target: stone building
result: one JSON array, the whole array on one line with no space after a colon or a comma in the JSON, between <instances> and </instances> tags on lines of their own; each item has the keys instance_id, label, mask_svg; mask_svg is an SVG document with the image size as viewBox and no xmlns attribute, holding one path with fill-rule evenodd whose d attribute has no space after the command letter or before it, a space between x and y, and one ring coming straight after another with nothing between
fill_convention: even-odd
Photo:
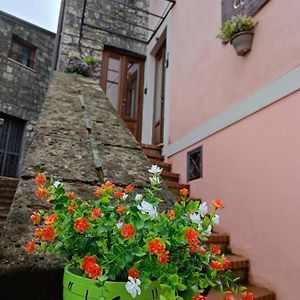
<instances>
[{"instance_id":1,"label":"stone building","mask_svg":"<svg viewBox=\"0 0 300 300\"><path fill-rule=\"evenodd\" d=\"M55 34L25 21L0 11L0 118L4 119L4 123L0 137L0 176L17 177L19 173L20 163L28 146L33 138L37 119L39 115L50 79L52 58L55 38Z\"/></svg>"}]
</instances>

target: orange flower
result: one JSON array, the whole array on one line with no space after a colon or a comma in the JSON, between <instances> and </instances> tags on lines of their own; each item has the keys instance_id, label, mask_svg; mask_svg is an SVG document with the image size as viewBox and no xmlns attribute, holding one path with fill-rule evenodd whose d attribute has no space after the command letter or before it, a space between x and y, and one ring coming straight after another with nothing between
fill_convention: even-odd
<instances>
[{"instance_id":1,"label":"orange flower","mask_svg":"<svg viewBox=\"0 0 300 300\"><path fill-rule=\"evenodd\" d=\"M103 188L106 190L104 191L111 192L114 190L115 186L112 182L108 181L103 185L102 184L102 188Z\"/></svg>"},{"instance_id":2,"label":"orange flower","mask_svg":"<svg viewBox=\"0 0 300 300\"><path fill-rule=\"evenodd\" d=\"M89 227L89 225L86 218L79 218L75 220L74 227L75 231L81 233L81 234L85 232Z\"/></svg>"},{"instance_id":3,"label":"orange flower","mask_svg":"<svg viewBox=\"0 0 300 300\"><path fill-rule=\"evenodd\" d=\"M134 226L130 224L125 224L122 229L121 232L121 233L127 241L129 238L133 238L135 235Z\"/></svg>"},{"instance_id":4,"label":"orange flower","mask_svg":"<svg viewBox=\"0 0 300 300\"><path fill-rule=\"evenodd\" d=\"M175 213L174 210L169 210L168 212L168 216L172 221L175 217Z\"/></svg>"},{"instance_id":5,"label":"orange flower","mask_svg":"<svg viewBox=\"0 0 300 300\"><path fill-rule=\"evenodd\" d=\"M243 294L243 296L242 300L253 300L253 293L247 293Z\"/></svg>"},{"instance_id":6,"label":"orange flower","mask_svg":"<svg viewBox=\"0 0 300 300\"><path fill-rule=\"evenodd\" d=\"M224 256L223 265L223 269L226 270L230 268L231 263L229 259L225 257Z\"/></svg>"},{"instance_id":7,"label":"orange flower","mask_svg":"<svg viewBox=\"0 0 300 300\"><path fill-rule=\"evenodd\" d=\"M208 299L200 294L196 294L198 295L194 295L192 299L193 300L206 300Z\"/></svg>"},{"instance_id":8,"label":"orange flower","mask_svg":"<svg viewBox=\"0 0 300 300\"><path fill-rule=\"evenodd\" d=\"M34 211L30 218L35 225L39 224L41 220L41 215L35 212Z\"/></svg>"},{"instance_id":9,"label":"orange flower","mask_svg":"<svg viewBox=\"0 0 300 300\"><path fill-rule=\"evenodd\" d=\"M165 252L161 252L163 253L158 256L158 257L160 265L162 265L168 262L169 260L169 251L163 251Z\"/></svg>"},{"instance_id":10,"label":"orange flower","mask_svg":"<svg viewBox=\"0 0 300 300\"><path fill-rule=\"evenodd\" d=\"M37 186L43 186L45 184L46 180L46 176L42 173L38 173L38 174L35 179L35 182Z\"/></svg>"},{"instance_id":11,"label":"orange flower","mask_svg":"<svg viewBox=\"0 0 300 300\"><path fill-rule=\"evenodd\" d=\"M216 271L221 270L223 269L223 265L222 264L218 262L213 260L214 261L211 261L210 265L213 270L218 270Z\"/></svg>"},{"instance_id":12,"label":"orange flower","mask_svg":"<svg viewBox=\"0 0 300 300\"><path fill-rule=\"evenodd\" d=\"M34 233L34 237L39 240L42 240L42 237L43 233L42 228L36 228Z\"/></svg>"},{"instance_id":13,"label":"orange flower","mask_svg":"<svg viewBox=\"0 0 300 300\"><path fill-rule=\"evenodd\" d=\"M43 199L47 196L46 195L47 191L44 187L40 186L36 189L35 194L38 198L42 200Z\"/></svg>"},{"instance_id":14,"label":"orange flower","mask_svg":"<svg viewBox=\"0 0 300 300\"><path fill-rule=\"evenodd\" d=\"M164 252L165 248L165 245L163 243L162 244L158 238L155 239L148 242L149 250L149 252L151 255L155 254L160 255Z\"/></svg>"},{"instance_id":15,"label":"orange flower","mask_svg":"<svg viewBox=\"0 0 300 300\"><path fill-rule=\"evenodd\" d=\"M121 206L119 206L116 210L117 214L119 214L120 215L125 213L125 207Z\"/></svg>"},{"instance_id":16,"label":"orange flower","mask_svg":"<svg viewBox=\"0 0 300 300\"><path fill-rule=\"evenodd\" d=\"M185 188L181 189L180 188L179 192L181 196L188 196L189 192L189 190Z\"/></svg>"},{"instance_id":17,"label":"orange flower","mask_svg":"<svg viewBox=\"0 0 300 300\"><path fill-rule=\"evenodd\" d=\"M94 191L94 195L97 197L101 197L102 195L103 189L99 187L100 188L98 188Z\"/></svg>"},{"instance_id":18,"label":"orange flower","mask_svg":"<svg viewBox=\"0 0 300 300\"><path fill-rule=\"evenodd\" d=\"M212 245L211 247L211 251L216 255L220 255L221 254L221 250L219 246L217 245Z\"/></svg>"},{"instance_id":19,"label":"orange flower","mask_svg":"<svg viewBox=\"0 0 300 300\"><path fill-rule=\"evenodd\" d=\"M206 252L206 251L204 247L202 245L200 248L200 252L203 256Z\"/></svg>"},{"instance_id":20,"label":"orange flower","mask_svg":"<svg viewBox=\"0 0 300 300\"><path fill-rule=\"evenodd\" d=\"M88 274L91 279L96 280L98 276L102 275L101 274L101 267L94 261L96 261L96 257L90 257L86 256L85 258L84 256L84 261L81 268Z\"/></svg>"},{"instance_id":21,"label":"orange flower","mask_svg":"<svg viewBox=\"0 0 300 300\"><path fill-rule=\"evenodd\" d=\"M138 278L139 274L139 272L136 268L132 268L128 270L128 276L130 276L135 279Z\"/></svg>"},{"instance_id":22,"label":"orange flower","mask_svg":"<svg viewBox=\"0 0 300 300\"><path fill-rule=\"evenodd\" d=\"M113 194L118 198L119 198L123 197L124 193L120 190L117 191Z\"/></svg>"},{"instance_id":23,"label":"orange flower","mask_svg":"<svg viewBox=\"0 0 300 300\"><path fill-rule=\"evenodd\" d=\"M133 191L134 190L134 186L130 184L126 186L125 189L125 193L129 193Z\"/></svg>"},{"instance_id":24,"label":"orange flower","mask_svg":"<svg viewBox=\"0 0 300 300\"><path fill-rule=\"evenodd\" d=\"M215 207L216 209L221 208L225 207L224 206L221 199L216 199L212 201L212 203Z\"/></svg>"},{"instance_id":25,"label":"orange flower","mask_svg":"<svg viewBox=\"0 0 300 300\"><path fill-rule=\"evenodd\" d=\"M225 295L225 296L223 300L234 300L234 296L232 294L229 294Z\"/></svg>"},{"instance_id":26,"label":"orange flower","mask_svg":"<svg viewBox=\"0 0 300 300\"><path fill-rule=\"evenodd\" d=\"M51 226L47 226L47 227L42 228L41 233L43 241L44 240L52 242L54 241L56 234L54 230Z\"/></svg>"},{"instance_id":27,"label":"orange flower","mask_svg":"<svg viewBox=\"0 0 300 300\"><path fill-rule=\"evenodd\" d=\"M75 192L69 192L68 195L69 200L73 200L75 197Z\"/></svg>"},{"instance_id":28,"label":"orange flower","mask_svg":"<svg viewBox=\"0 0 300 300\"><path fill-rule=\"evenodd\" d=\"M25 247L28 253L30 253L34 252L36 248L36 245L33 239L31 242L27 243Z\"/></svg>"},{"instance_id":29,"label":"orange flower","mask_svg":"<svg viewBox=\"0 0 300 300\"><path fill-rule=\"evenodd\" d=\"M91 217L92 219L96 219L100 217L102 213L101 209L100 208L96 208L92 210L91 211Z\"/></svg>"},{"instance_id":30,"label":"orange flower","mask_svg":"<svg viewBox=\"0 0 300 300\"><path fill-rule=\"evenodd\" d=\"M68 213L71 215L75 214L74 213L74 208L75 208L74 204L71 204L68 208Z\"/></svg>"},{"instance_id":31,"label":"orange flower","mask_svg":"<svg viewBox=\"0 0 300 300\"><path fill-rule=\"evenodd\" d=\"M198 243L199 239L198 240L199 233L193 229L191 228L189 228L184 235L184 236L190 244L198 242L196 243Z\"/></svg>"},{"instance_id":32,"label":"orange flower","mask_svg":"<svg viewBox=\"0 0 300 300\"><path fill-rule=\"evenodd\" d=\"M45 223L47 226L51 225L55 223L57 219L57 215L56 214L52 214L50 215L45 219Z\"/></svg>"}]
</instances>

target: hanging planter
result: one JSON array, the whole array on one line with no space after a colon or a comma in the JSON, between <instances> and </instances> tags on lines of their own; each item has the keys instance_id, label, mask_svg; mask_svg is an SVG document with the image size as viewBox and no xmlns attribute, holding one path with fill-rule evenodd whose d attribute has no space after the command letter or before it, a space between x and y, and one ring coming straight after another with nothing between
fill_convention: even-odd
<instances>
[{"instance_id":1,"label":"hanging planter","mask_svg":"<svg viewBox=\"0 0 300 300\"><path fill-rule=\"evenodd\" d=\"M251 50L252 46L253 38L254 34L254 30L258 22L254 22L253 18L249 17L245 17L238 15L239 16L234 16L229 20L226 21L220 29L220 32L217 37L221 39L224 44L230 42L239 56L244 56Z\"/></svg>"}]
</instances>

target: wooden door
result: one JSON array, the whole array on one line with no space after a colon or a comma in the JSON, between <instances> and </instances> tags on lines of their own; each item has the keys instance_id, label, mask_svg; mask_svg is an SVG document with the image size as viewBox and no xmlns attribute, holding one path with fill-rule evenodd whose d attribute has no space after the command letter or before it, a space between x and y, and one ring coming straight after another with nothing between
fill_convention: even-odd
<instances>
[{"instance_id":1,"label":"wooden door","mask_svg":"<svg viewBox=\"0 0 300 300\"><path fill-rule=\"evenodd\" d=\"M163 143L164 116L164 110L165 88L165 70L166 50L166 46L165 42L156 55L155 76L155 80L154 103L154 107L153 130L153 144L159 144Z\"/></svg>"},{"instance_id":2,"label":"wooden door","mask_svg":"<svg viewBox=\"0 0 300 300\"><path fill-rule=\"evenodd\" d=\"M113 106L118 112L138 141L141 141L142 104L143 94L143 85L144 61L137 57L125 54L106 50L103 54L102 70L102 74L100 82L100 85L105 92Z\"/></svg>"}]
</instances>

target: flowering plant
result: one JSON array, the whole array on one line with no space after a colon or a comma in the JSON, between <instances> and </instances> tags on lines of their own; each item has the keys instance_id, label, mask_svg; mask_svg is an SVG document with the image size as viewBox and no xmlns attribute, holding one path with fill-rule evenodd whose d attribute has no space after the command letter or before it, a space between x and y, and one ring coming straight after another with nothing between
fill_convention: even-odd
<instances>
[{"instance_id":1,"label":"flowering plant","mask_svg":"<svg viewBox=\"0 0 300 300\"><path fill-rule=\"evenodd\" d=\"M64 68L65 73L75 73L80 74L86 77L94 77L94 74L95 68L97 64L97 60L93 57L87 57L83 58L75 57L70 57Z\"/></svg>"},{"instance_id":2,"label":"flowering plant","mask_svg":"<svg viewBox=\"0 0 300 300\"><path fill-rule=\"evenodd\" d=\"M162 188L161 169L154 165L149 169L150 177L150 186L144 189L143 193L136 192L134 186L130 184L122 189L107 181L95 190L95 199L86 202L79 200L73 192L66 193L63 184L52 179L48 182L43 174L39 174L35 180L37 185L36 196L41 199L48 199L53 207L47 212L41 211L32 213L31 221L37 226L34 232L34 239L26 245L28 252L55 253L67 263L81 271L81 276L90 278L98 281L100 285L108 281L123 281L127 291L134 298L142 292L140 286L149 287L152 281L158 281L162 290L160 300L185 299L204 300L203 291L208 287L218 287L222 292L227 289L231 290L230 294L226 294L225 299L233 299L233 293L244 292L244 288L238 286L235 279L230 278L230 261L222 254L219 245L208 246L207 241L212 232L212 228L219 223L219 217L217 211L223 207L222 201L218 199L211 201L215 209L209 213L207 202L188 201L189 190L185 189L179 190L183 201L175 203L173 209L166 211L159 211L159 204L163 201L156 195ZM252 295L246 292L243 299L252 299Z\"/></svg>"}]
</instances>

